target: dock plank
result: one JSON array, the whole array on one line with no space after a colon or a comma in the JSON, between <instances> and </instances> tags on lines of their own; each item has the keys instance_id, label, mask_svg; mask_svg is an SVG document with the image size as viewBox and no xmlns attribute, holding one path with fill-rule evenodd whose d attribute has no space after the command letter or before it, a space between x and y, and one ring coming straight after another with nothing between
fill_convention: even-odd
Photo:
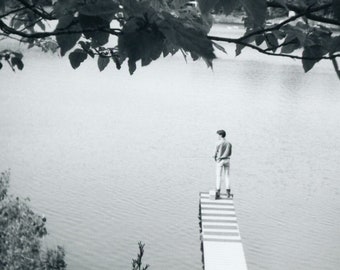
<instances>
[{"instance_id":1,"label":"dock plank","mask_svg":"<svg viewBox=\"0 0 340 270\"><path fill-rule=\"evenodd\" d=\"M243 247L236 216L233 200L226 197L226 195L222 195L220 200L209 200L209 193L200 193L200 207L203 248L204 266L204 270L247 270L247 266L243 249Z\"/></svg>"}]
</instances>

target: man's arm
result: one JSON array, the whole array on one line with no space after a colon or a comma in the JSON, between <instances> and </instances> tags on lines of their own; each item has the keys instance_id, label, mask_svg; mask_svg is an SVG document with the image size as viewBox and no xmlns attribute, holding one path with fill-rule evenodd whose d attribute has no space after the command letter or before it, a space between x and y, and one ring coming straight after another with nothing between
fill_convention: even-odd
<instances>
[{"instance_id":1,"label":"man's arm","mask_svg":"<svg viewBox=\"0 0 340 270\"><path fill-rule=\"evenodd\" d=\"M214 156L213 157L216 162L217 160L217 155L219 148L219 144L217 144L215 150Z\"/></svg>"}]
</instances>

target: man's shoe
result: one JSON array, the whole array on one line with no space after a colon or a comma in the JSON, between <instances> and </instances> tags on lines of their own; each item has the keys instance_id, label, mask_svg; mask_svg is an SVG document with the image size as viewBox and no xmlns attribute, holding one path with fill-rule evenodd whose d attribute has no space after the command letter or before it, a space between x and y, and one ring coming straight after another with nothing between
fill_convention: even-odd
<instances>
[{"instance_id":1,"label":"man's shoe","mask_svg":"<svg viewBox=\"0 0 340 270\"><path fill-rule=\"evenodd\" d=\"M227 198L233 198L233 194L232 194L230 189L227 189L226 191L227 195Z\"/></svg>"},{"instance_id":2,"label":"man's shoe","mask_svg":"<svg viewBox=\"0 0 340 270\"><path fill-rule=\"evenodd\" d=\"M220 199L220 190L217 190L216 192L215 199Z\"/></svg>"}]
</instances>

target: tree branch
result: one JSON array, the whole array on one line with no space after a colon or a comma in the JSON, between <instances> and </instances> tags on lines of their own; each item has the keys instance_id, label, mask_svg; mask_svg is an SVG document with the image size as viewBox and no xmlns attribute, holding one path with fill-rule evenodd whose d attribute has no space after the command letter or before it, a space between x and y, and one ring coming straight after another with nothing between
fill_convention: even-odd
<instances>
[{"instance_id":1,"label":"tree branch","mask_svg":"<svg viewBox=\"0 0 340 270\"><path fill-rule=\"evenodd\" d=\"M296 55L292 55L279 53L272 53L267 51L267 49L263 49L257 46L238 40L240 39L225 38L213 36L207 36L210 40L227 42L230 43L234 43L242 45L253 49L259 51L259 52L267 55L276 56L286 57L294 59L298 59L302 60L303 59L308 60L312 60L329 59L327 60L334 59L340 56L340 54L333 54L330 56L325 56L316 58L312 57L305 57ZM270 48L271 51L274 48Z\"/></svg>"},{"instance_id":2,"label":"tree branch","mask_svg":"<svg viewBox=\"0 0 340 270\"><path fill-rule=\"evenodd\" d=\"M334 25L340 26L340 22L339 21L335 19L329 18L324 17L309 13L306 13L305 15L308 19L319 22L326 23ZM289 10L293 11L299 14L304 12L305 9L288 3L287 2L286 6ZM271 7L282 8L282 6L281 5L277 3L272 1L268 1L267 3L267 7ZM326 9L331 7L332 5L333 4L329 3L318 7L325 7L321 9Z\"/></svg>"},{"instance_id":3,"label":"tree branch","mask_svg":"<svg viewBox=\"0 0 340 270\"><path fill-rule=\"evenodd\" d=\"M280 44L277 46L270 47L263 50L267 52L268 51L272 51L284 46L291 44L295 44L294 43L293 41L288 41L290 42L284 42Z\"/></svg>"},{"instance_id":4,"label":"tree branch","mask_svg":"<svg viewBox=\"0 0 340 270\"><path fill-rule=\"evenodd\" d=\"M289 18L278 24L271 27L265 28L266 29L261 29L257 31L250 32L248 35L244 35L243 37L239 38L240 41L248 39L250 37L261 34L271 31L278 30L283 26L289 23L290 22L294 21L299 18L304 16L307 14L329 8L330 6L330 4L327 4L314 8L307 9L303 12Z\"/></svg>"},{"instance_id":5,"label":"tree branch","mask_svg":"<svg viewBox=\"0 0 340 270\"><path fill-rule=\"evenodd\" d=\"M121 33L117 31L121 29L109 28L102 28L104 27L96 28L91 28L79 30L75 30L61 31L58 30L54 31L38 32L32 33L22 32L10 27L7 25L1 20L0 21L0 29L2 29L5 33L9 35L12 34L27 38L43 38L51 36L55 36L67 34L92 33L90 32L104 32L109 33L113 35L118 35Z\"/></svg>"},{"instance_id":6,"label":"tree branch","mask_svg":"<svg viewBox=\"0 0 340 270\"><path fill-rule=\"evenodd\" d=\"M56 18L49 13L43 10L42 11L38 9L37 9L35 5L31 5L27 2L24 0L15 0L17 1L23 5L25 7L29 9L34 12L34 13L47 20L54 20L58 19Z\"/></svg>"},{"instance_id":7,"label":"tree branch","mask_svg":"<svg viewBox=\"0 0 340 270\"><path fill-rule=\"evenodd\" d=\"M241 37L236 39L219 37L213 36L208 36L209 39L216 41L220 41L242 45L251 48L260 52L261 53L273 56L277 56L286 57L294 59L318 60L321 59L335 60L336 63L335 58L340 56L339 54L335 54L328 56L324 56L320 58L304 57L296 55L285 54L281 53L276 53L268 52L286 45L290 43L283 43L275 47L271 47L266 49L261 48L252 44L247 43L246 40L251 37L268 32L278 30L283 26L301 17L309 15L314 12L327 9L332 5L330 4L324 4L324 5L312 8L312 7L305 9L299 9L291 5L290 4L290 8L296 11L301 12L291 17L278 24L271 27L266 28L251 32ZM275 2L275 7L282 7L277 4Z\"/></svg>"},{"instance_id":8,"label":"tree branch","mask_svg":"<svg viewBox=\"0 0 340 270\"><path fill-rule=\"evenodd\" d=\"M334 59L336 58L332 59L332 62L337 75L340 80L340 72L338 64L336 59Z\"/></svg>"},{"instance_id":9,"label":"tree branch","mask_svg":"<svg viewBox=\"0 0 340 270\"><path fill-rule=\"evenodd\" d=\"M22 29L21 29L17 31L21 31L21 32L31 27L36 26L34 25L43 20L43 18L39 18L39 19L26 26Z\"/></svg>"},{"instance_id":10,"label":"tree branch","mask_svg":"<svg viewBox=\"0 0 340 270\"><path fill-rule=\"evenodd\" d=\"M311 20L319 22L326 23L334 25L340 26L340 22L337 21L333 19L319 16L311 14L307 14L306 17L307 18Z\"/></svg>"},{"instance_id":11,"label":"tree branch","mask_svg":"<svg viewBox=\"0 0 340 270\"><path fill-rule=\"evenodd\" d=\"M6 34L0 33L0 36L4 36L1 38L0 37L0 41L5 40L8 38L11 39L15 40L19 42L21 42L23 41L17 38L13 37L12 37Z\"/></svg>"}]
</instances>

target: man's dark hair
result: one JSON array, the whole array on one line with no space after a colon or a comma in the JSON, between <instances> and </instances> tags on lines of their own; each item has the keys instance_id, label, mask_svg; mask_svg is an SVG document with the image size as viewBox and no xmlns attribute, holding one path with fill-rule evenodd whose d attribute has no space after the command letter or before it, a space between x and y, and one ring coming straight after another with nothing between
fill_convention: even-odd
<instances>
[{"instance_id":1,"label":"man's dark hair","mask_svg":"<svg viewBox=\"0 0 340 270\"><path fill-rule=\"evenodd\" d=\"M218 130L217 133L218 134L222 136L222 138L225 138L226 134L227 133L223 130Z\"/></svg>"}]
</instances>

